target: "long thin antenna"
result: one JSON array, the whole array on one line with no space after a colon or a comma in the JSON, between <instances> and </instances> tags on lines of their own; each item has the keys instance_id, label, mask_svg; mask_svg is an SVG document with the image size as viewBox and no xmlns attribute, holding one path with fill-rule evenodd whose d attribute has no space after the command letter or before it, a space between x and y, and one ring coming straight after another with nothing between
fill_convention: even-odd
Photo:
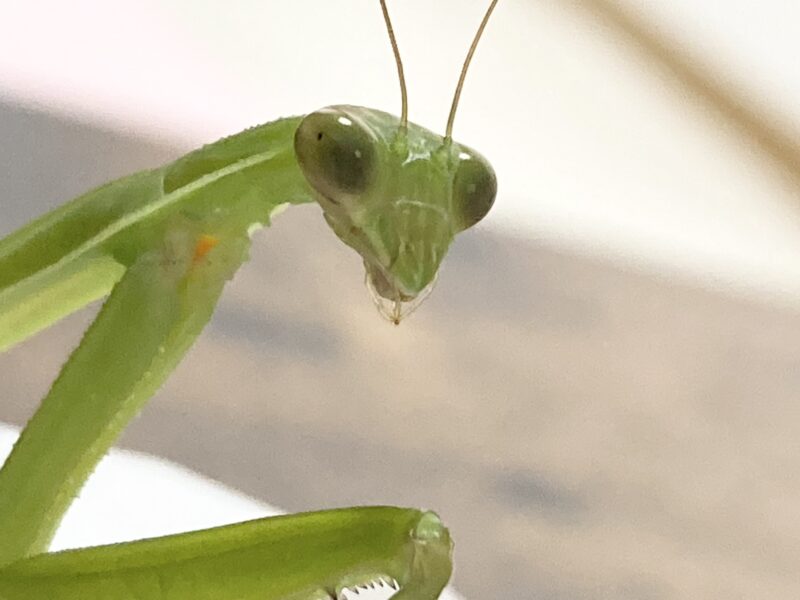
<instances>
[{"instance_id":1,"label":"long thin antenna","mask_svg":"<svg viewBox=\"0 0 800 600\"><path fill-rule=\"evenodd\" d=\"M470 47L461 72L454 96L446 128L445 140L451 140L454 121L457 108L463 87L467 71L482 34L493 11L499 0L492 0L491 4L486 12Z\"/></svg>"},{"instance_id":2,"label":"long thin antenna","mask_svg":"<svg viewBox=\"0 0 800 600\"><path fill-rule=\"evenodd\" d=\"M401 108L401 129L407 129L408 119L408 107L407 92L403 66L395 36L391 21L386 4L385 0L380 0L381 7L395 58L400 82L402 107Z\"/></svg>"}]
</instances>

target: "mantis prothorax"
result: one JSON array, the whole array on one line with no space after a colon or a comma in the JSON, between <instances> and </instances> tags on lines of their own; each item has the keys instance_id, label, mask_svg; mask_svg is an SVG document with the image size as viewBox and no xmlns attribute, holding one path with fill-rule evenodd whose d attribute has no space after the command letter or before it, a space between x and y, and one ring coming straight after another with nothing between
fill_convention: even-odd
<instances>
[{"instance_id":1,"label":"mantis prothorax","mask_svg":"<svg viewBox=\"0 0 800 600\"><path fill-rule=\"evenodd\" d=\"M444 138L409 122L402 65L385 2L380 0L402 83L402 117L353 105L330 106L306 116L281 119L220 140L160 168L131 175L94 190L41 217L0 242L0 351L14 345L95 299L110 295L23 433L0 473L0 596L1 600L148 598L185 600L230 598L272 600L337 598L345 588L381 580L399 585L398 599L434 600L450 578L452 543L448 531L434 513L393 507L360 507L272 518L198 532L96 548L44 554L67 507L116 437L174 368L209 319L223 287L246 258L252 231L267 224L279 206L317 201L334 233L363 257L368 285L384 315L396 323L427 293L454 236L478 222L490 209L496 194L496 179L490 164L475 151L451 140L453 121L469 61L497 0L492 2L473 41L458 84Z\"/></svg>"}]
</instances>

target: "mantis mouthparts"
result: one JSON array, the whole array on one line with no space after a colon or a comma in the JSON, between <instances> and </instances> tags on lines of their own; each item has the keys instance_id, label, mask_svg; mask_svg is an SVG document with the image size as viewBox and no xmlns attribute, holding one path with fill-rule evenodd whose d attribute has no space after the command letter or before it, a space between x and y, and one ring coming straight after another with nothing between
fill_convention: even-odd
<instances>
[{"instance_id":1,"label":"mantis mouthparts","mask_svg":"<svg viewBox=\"0 0 800 600\"><path fill-rule=\"evenodd\" d=\"M433 290L438 279L438 272L427 286L414 296L410 296L392 287L379 269L372 269L365 262L365 284L380 315L395 325L399 325L402 320L409 317L428 297Z\"/></svg>"}]
</instances>

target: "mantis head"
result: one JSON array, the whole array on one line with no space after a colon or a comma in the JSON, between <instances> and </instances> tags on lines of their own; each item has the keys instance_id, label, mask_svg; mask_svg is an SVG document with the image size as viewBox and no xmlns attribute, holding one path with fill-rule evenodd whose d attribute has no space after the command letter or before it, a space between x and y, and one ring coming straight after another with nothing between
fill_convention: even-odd
<instances>
[{"instance_id":1,"label":"mantis head","mask_svg":"<svg viewBox=\"0 0 800 600\"><path fill-rule=\"evenodd\" d=\"M434 283L439 266L455 235L477 223L487 214L495 199L497 183L493 168L479 153L411 123L402 128L398 117L373 109L351 106L332 106L310 114L300 123L295 136L295 150L301 169L316 195L326 220L338 237L363 257L368 285L379 302L386 301L386 315L397 322L418 299L424 298Z\"/></svg>"},{"instance_id":2,"label":"mantis head","mask_svg":"<svg viewBox=\"0 0 800 600\"><path fill-rule=\"evenodd\" d=\"M305 117L295 132L295 153L302 172L315 193L326 220L339 238L358 252L364 260L367 284L381 313L396 324L416 308L432 289L441 262L456 234L474 225L486 215L493 204L497 190L497 180L490 163L477 152L452 140L453 121L468 66L484 28L497 2L493 0L472 43L457 86L444 138L407 120L407 97L402 64L385 2L380 0L397 65L402 94L402 112L399 118L381 111L357 106L340 105L324 108Z\"/></svg>"}]
</instances>

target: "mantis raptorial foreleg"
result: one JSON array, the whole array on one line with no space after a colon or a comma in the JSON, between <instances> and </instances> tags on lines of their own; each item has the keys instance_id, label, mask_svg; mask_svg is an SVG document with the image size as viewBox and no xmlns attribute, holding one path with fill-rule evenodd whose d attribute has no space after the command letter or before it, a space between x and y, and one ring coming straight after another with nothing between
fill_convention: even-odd
<instances>
[{"instance_id":1,"label":"mantis raptorial foreleg","mask_svg":"<svg viewBox=\"0 0 800 600\"><path fill-rule=\"evenodd\" d=\"M14 563L0 573L0 597L6 600L105 600L174 599L211 600L226 599L247 600L324 600L339 598L344 589L383 581L401 588L395 600L436 599L450 577L450 537L435 514L392 507L369 507L316 512L257 520L224 527L155 539L39 556Z\"/></svg>"},{"instance_id":2,"label":"mantis raptorial foreleg","mask_svg":"<svg viewBox=\"0 0 800 600\"><path fill-rule=\"evenodd\" d=\"M210 317L223 286L247 256L248 237L227 238L199 256L209 235L176 225L162 248L143 255L126 271L79 346L72 355L12 452L0 474L0 562L45 551L66 509L96 464L127 424L175 367Z\"/></svg>"},{"instance_id":3,"label":"mantis raptorial foreleg","mask_svg":"<svg viewBox=\"0 0 800 600\"><path fill-rule=\"evenodd\" d=\"M105 232L123 216L145 208L162 195L162 182L158 172L146 171L116 181L89 192L41 217L0 241L0 351L10 347L92 301L106 296L124 273L125 265L111 254L98 251L97 244L88 251L81 251L81 246Z\"/></svg>"}]
</instances>

